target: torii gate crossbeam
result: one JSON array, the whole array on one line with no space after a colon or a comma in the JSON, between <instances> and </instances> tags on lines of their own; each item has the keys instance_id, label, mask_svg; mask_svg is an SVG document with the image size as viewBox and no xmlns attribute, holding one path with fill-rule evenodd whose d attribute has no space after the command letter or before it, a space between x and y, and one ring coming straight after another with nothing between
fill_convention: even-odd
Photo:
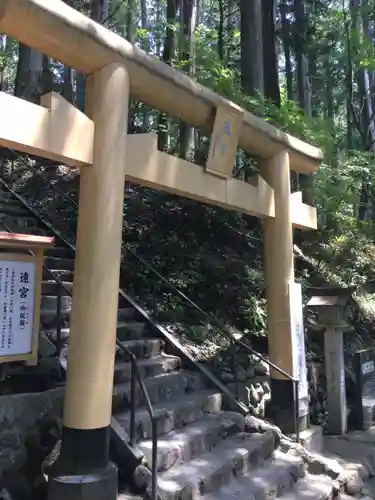
<instances>
[{"instance_id":1,"label":"torii gate crossbeam","mask_svg":"<svg viewBox=\"0 0 375 500\"><path fill-rule=\"evenodd\" d=\"M216 109L220 105L237 106L178 71L133 45L118 35L97 24L59 0L0 0L0 31L5 33L34 48L86 74L90 74L107 65L116 62L126 65L130 76L130 94L152 107L165 112L210 134ZM322 160L322 154L320 150L272 126L249 112L244 112L243 123L238 145L248 153L263 158L271 158L286 148L290 156L290 169L303 173L311 173L316 170L318 162Z\"/></svg>"}]
</instances>

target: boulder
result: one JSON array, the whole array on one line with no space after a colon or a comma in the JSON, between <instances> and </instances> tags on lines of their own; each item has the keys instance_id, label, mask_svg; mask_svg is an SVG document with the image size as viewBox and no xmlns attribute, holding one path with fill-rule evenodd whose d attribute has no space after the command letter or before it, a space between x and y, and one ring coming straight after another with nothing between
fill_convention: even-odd
<instances>
[{"instance_id":1,"label":"boulder","mask_svg":"<svg viewBox=\"0 0 375 500\"><path fill-rule=\"evenodd\" d=\"M346 465L345 469L348 471L352 470L352 471L357 471L360 477L363 481L367 481L368 480L370 475L369 472L365 466L365 465L358 463L350 463Z\"/></svg>"},{"instance_id":2,"label":"boulder","mask_svg":"<svg viewBox=\"0 0 375 500\"><path fill-rule=\"evenodd\" d=\"M278 427L271 424L263 420L257 418L251 415L247 415L245 418L245 432L254 433L264 433L268 431L272 432L275 438L275 446L278 447L280 443L282 436L282 432Z\"/></svg>"},{"instance_id":3,"label":"boulder","mask_svg":"<svg viewBox=\"0 0 375 500\"><path fill-rule=\"evenodd\" d=\"M40 393L35 393L8 395L0 397L0 480L7 474L15 472L21 468L25 463L27 459L27 452L25 447L25 443L29 437L34 434L44 421L58 419L61 413L63 394L63 389L56 389Z\"/></svg>"},{"instance_id":4,"label":"boulder","mask_svg":"<svg viewBox=\"0 0 375 500\"><path fill-rule=\"evenodd\" d=\"M344 484L345 491L350 495L356 496L361 493L364 486L364 483L360 476L358 470L354 470L348 469L350 470L345 470L339 479L339 482Z\"/></svg>"},{"instance_id":5,"label":"boulder","mask_svg":"<svg viewBox=\"0 0 375 500\"><path fill-rule=\"evenodd\" d=\"M48 339L46 335L42 334L40 336L38 349L40 357L42 358L55 356L56 352L56 346Z\"/></svg>"},{"instance_id":6,"label":"boulder","mask_svg":"<svg viewBox=\"0 0 375 500\"><path fill-rule=\"evenodd\" d=\"M255 374L263 376L268 375L269 375L270 369L269 371L269 367L266 362L262 361L258 361L254 366L254 370Z\"/></svg>"}]
</instances>

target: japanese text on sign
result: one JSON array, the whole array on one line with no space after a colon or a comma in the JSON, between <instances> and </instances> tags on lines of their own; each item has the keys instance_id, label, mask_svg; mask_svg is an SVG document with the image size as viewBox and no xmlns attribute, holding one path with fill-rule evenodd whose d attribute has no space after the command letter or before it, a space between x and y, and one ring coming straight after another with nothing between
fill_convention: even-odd
<instances>
[{"instance_id":1,"label":"japanese text on sign","mask_svg":"<svg viewBox=\"0 0 375 500\"><path fill-rule=\"evenodd\" d=\"M34 305L35 273L35 263L31 262L4 260L0 260L0 322L1 326L0 339L0 356L8 355L29 354L32 349L33 321Z\"/></svg>"},{"instance_id":2,"label":"japanese text on sign","mask_svg":"<svg viewBox=\"0 0 375 500\"><path fill-rule=\"evenodd\" d=\"M217 154L225 155L228 152L231 138L231 130L232 126L230 121L226 120L221 128L215 133L214 137L212 155L214 156Z\"/></svg>"},{"instance_id":3,"label":"japanese text on sign","mask_svg":"<svg viewBox=\"0 0 375 500\"><path fill-rule=\"evenodd\" d=\"M229 109L227 107L219 106L216 111L214 126L211 138L210 147L206 165L206 170L213 174L223 177L231 177L235 161L240 129L243 117L243 113L233 108Z\"/></svg>"}]
</instances>

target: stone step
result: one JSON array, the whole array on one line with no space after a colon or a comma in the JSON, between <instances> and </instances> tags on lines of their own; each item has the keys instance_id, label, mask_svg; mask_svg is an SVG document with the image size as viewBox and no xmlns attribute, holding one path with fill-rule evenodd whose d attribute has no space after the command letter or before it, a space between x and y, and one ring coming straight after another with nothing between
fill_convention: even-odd
<instances>
[{"instance_id":1,"label":"stone step","mask_svg":"<svg viewBox=\"0 0 375 500\"><path fill-rule=\"evenodd\" d=\"M64 281L62 282L66 290L62 287L54 280L52 278L48 280L44 280L42 283L42 295L44 295L57 296L59 292L62 295L68 295L67 290L72 294L73 288L73 283L72 283L68 281Z\"/></svg>"},{"instance_id":2,"label":"stone step","mask_svg":"<svg viewBox=\"0 0 375 500\"><path fill-rule=\"evenodd\" d=\"M14 205L20 206L27 210L21 202L12 194L8 192L7 194L0 192L0 206ZM30 215L30 211L27 211L28 215Z\"/></svg>"},{"instance_id":3,"label":"stone step","mask_svg":"<svg viewBox=\"0 0 375 500\"><path fill-rule=\"evenodd\" d=\"M280 500L327 500L332 498L332 489L333 491L332 480L328 476L322 475L314 475L306 474L306 476L299 481L295 486L292 491L280 496Z\"/></svg>"},{"instance_id":4,"label":"stone step","mask_svg":"<svg viewBox=\"0 0 375 500\"><path fill-rule=\"evenodd\" d=\"M45 255L47 257L57 258L61 258L74 259L74 251L67 247L59 247L57 246L46 250Z\"/></svg>"},{"instance_id":5,"label":"stone step","mask_svg":"<svg viewBox=\"0 0 375 500\"><path fill-rule=\"evenodd\" d=\"M57 324L57 319L56 309L41 309L40 314L40 322L42 330L51 329L55 329ZM59 323L61 326L66 328L68 325L70 317L70 310L62 310L59 317Z\"/></svg>"},{"instance_id":6,"label":"stone step","mask_svg":"<svg viewBox=\"0 0 375 500\"><path fill-rule=\"evenodd\" d=\"M43 329L41 333L47 338L54 343L58 342L57 341L57 330L56 328L54 329ZM70 329L68 328L61 328L60 333L60 339L62 343L66 343L69 337Z\"/></svg>"},{"instance_id":7,"label":"stone step","mask_svg":"<svg viewBox=\"0 0 375 500\"><path fill-rule=\"evenodd\" d=\"M1 188L0 193L0 200L4 202L12 201L16 201L18 202L17 198L9 191L7 190L2 190Z\"/></svg>"},{"instance_id":8,"label":"stone step","mask_svg":"<svg viewBox=\"0 0 375 500\"><path fill-rule=\"evenodd\" d=\"M181 429L172 431L158 439L157 452L157 471L162 472L166 471L172 467L176 467L205 453L210 452L227 437L243 431L245 426L244 417L238 413L230 412L222 412L215 415L207 415L201 420L188 425ZM150 469L152 466L152 439L138 442L138 447L143 452Z\"/></svg>"},{"instance_id":9,"label":"stone step","mask_svg":"<svg viewBox=\"0 0 375 500\"><path fill-rule=\"evenodd\" d=\"M126 321L133 320L135 316L135 310L131 307L127 307L129 308L123 307L125 308L120 308L118 311L118 319L121 323L121 321Z\"/></svg>"},{"instance_id":10,"label":"stone step","mask_svg":"<svg viewBox=\"0 0 375 500\"><path fill-rule=\"evenodd\" d=\"M44 262L45 265L50 269L61 270L74 271L74 262L75 262L73 258L65 258L49 257L45 257Z\"/></svg>"},{"instance_id":11,"label":"stone step","mask_svg":"<svg viewBox=\"0 0 375 500\"><path fill-rule=\"evenodd\" d=\"M48 278L42 281L42 297L49 297L49 305L44 307L49 310L57 312L57 303L58 291L65 300L72 301L73 287L73 273L69 271L54 270L53 275L57 277L62 283L63 287L56 281L52 277L50 273L44 271L44 278ZM145 331L145 322L132 321L134 314L134 309L128 308L118 309L118 320L119 324L118 329L118 337L122 340L128 340L142 338ZM122 319L124 318L129 318L129 321Z\"/></svg>"},{"instance_id":12,"label":"stone step","mask_svg":"<svg viewBox=\"0 0 375 500\"><path fill-rule=\"evenodd\" d=\"M163 402L157 405L153 405L153 410L157 420L157 431L158 437L197 421L203 418L205 414L214 414L221 411L222 399L222 394L209 389L205 389L192 394L181 395L181 398L168 402ZM136 440L152 438L152 431L151 420L147 409L145 407L137 409L135 418L136 426ZM116 418L120 425L129 433L130 429L130 411L125 411L116 414Z\"/></svg>"},{"instance_id":13,"label":"stone step","mask_svg":"<svg viewBox=\"0 0 375 500\"><path fill-rule=\"evenodd\" d=\"M151 358L160 355L164 348L164 342L160 339L148 338L144 338L140 340L135 340L125 341L121 343L127 348L135 355L138 360L146 358ZM117 345L116 350L116 359L126 361L128 360L128 357Z\"/></svg>"},{"instance_id":14,"label":"stone step","mask_svg":"<svg viewBox=\"0 0 375 500\"><path fill-rule=\"evenodd\" d=\"M56 316L57 308L58 296L42 295L41 300L41 310L51 312L52 310ZM68 295L62 295L60 298L60 311L64 313L70 313L72 304L72 297Z\"/></svg>"},{"instance_id":15,"label":"stone step","mask_svg":"<svg viewBox=\"0 0 375 500\"><path fill-rule=\"evenodd\" d=\"M158 493L163 500L197 500L202 496L218 491L222 486L228 484L234 477L238 478L256 467L273 452L275 444L272 432L260 434L239 433L226 439L212 451L179 466L171 468L158 477ZM150 492L148 488L147 493L150 498ZM253 498L249 496L243 498Z\"/></svg>"},{"instance_id":16,"label":"stone step","mask_svg":"<svg viewBox=\"0 0 375 500\"><path fill-rule=\"evenodd\" d=\"M122 493L120 492L117 497L117 500L144 500L143 497L139 496L135 494L129 493Z\"/></svg>"},{"instance_id":17,"label":"stone step","mask_svg":"<svg viewBox=\"0 0 375 500\"><path fill-rule=\"evenodd\" d=\"M122 342L138 359L138 363L141 364L144 359L150 360L155 357L161 357L161 353L164 348L164 341L157 339L144 339L140 340ZM45 311L41 315L41 322L42 330L46 337L55 342L57 338L56 319L56 313L53 311ZM123 366L126 362L127 356L120 353L118 346L116 349L116 366ZM64 325L61 329L61 338L62 342L67 342L70 332L68 325ZM69 314L62 314L62 319L65 319L69 320ZM120 370L123 368L114 368Z\"/></svg>"},{"instance_id":18,"label":"stone step","mask_svg":"<svg viewBox=\"0 0 375 500\"><path fill-rule=\"evenodd\" d=\"M45 325L49 325L53 324L49 320L56 318L57 308L56 310L57 297L42 296L43 309L41 309L41 316L43 316L44 322L41 322ZM130 364L125 362L123 357L120 356L120 360L117 363L118 377L120 377L118 381L128 380L126 374L128 369L130 374L130 368L126 368ZM61 310L63 318L70 318L71 308L72 297L67 295L61 297L62 301L62 308ZM57 338L56 328L49 328L44 331L45 335L51 340L55 341ZM63 328L61 335L61 340L65 342L69 336L69 328ZM72 283L67 283L68 287L72 288ZM43 300L47 298L47 301Z\"/></svg>"},{"instance_id":19,"label":"stone step","mask_svg":"<svg viewBox=\"0 0 375 500\"><path fill-rule=\"evenodd\" d=\"M149 338L140 340L123 342L128 349L137 357L139 363L141 359L142 359L160 355L164 348L164 343L162 340ZM116 386L115 385L114 394L114 402L118 405L113 408L113 411L120 411L125 406L116 390ZM43 322L41 317L41 322L43 330L54 331L53 335L56 336L56 328L46 321ZM119 355L119 349L116 345L116 360L126 360L127 356L123 354ZM67 346L62 351L61 357L66 358L68 354ZM69 335L69 326L64 324L63 330ZM129 396L130 394L130 383L129 386Z\"/></svg>"},{"instance_id":20,"label":"stone step","mask_svg":"<svg viewBox=\"0 0 375 500\"><path fill-rule=\"evenodd\" d=\"M11 217L15 217L19 218L23 217L27 217L30 215L30 211L28 210L21 204L16 201L8 200L10 201L5 202L5 203L0 201L0 214L2 214Z\"/></svg>"},{"instance_id":21,"label":"stone step","mask_svg":"<svg viewBox=\"0 0 375 500\"><path fill-rule=\"evenodd\" d=\"M49 233L47 229L42 229L38 227L32 227L24 226L17 224L13 224L9 225L13 233L22 234L27 234L35 236L47 236ZM1 221L0 223L0 228L1 226Z\"/></svg>"},{"instance_id":22,"label":"stone step","mask_svg":"<svg viewBox=\"0 0 375 500\"><path fill-rule=\"evenodd\" d=\"M180 365L180 358L174 356L170 356L166 354L161 354L163 355L153 357L148 359L139 360L138 365L139 373L142 378L153 377L164 373L168 373L179 369ZM120 383L130 381L131 377L131 363L119 360L115 363L114 378L114 383Z\"/></svg>"},{"instance_id":23,"label":"stone step","mask_svg":"<svg viewBox=\"0 0 375 500\"><path fill-rule=\"evenodd\" d=\"M35 218L28 215L16 216L5 214L0 212L0 224L3 223L11 229L16 226L18 227L22 227L26 228L30 231L39 226L39 221Z\"/></svg>"},{"instance_id":24,"label":"stone step","mask_svg":"<svg viewBox=\"0 0 375 500\"><path fill-rule=\"evenodd\" d=\"M49 278L42 281L42 295L57 296L60 289L60 295L72 295L73 291L73 273L69 271L54 270L53 274L57 276L62 283L63 287L55 280L52 277L48 272L43 275ZM130 320L134 319L134 310L130 308L128 309L119 309L118 314L119 314L118 319L125 322L128 318ZM71 281L64 281L64 275L71 279Z\"/></svg>"},{"instance_id":25,"label":"stone step","mask_svg":"<svg viewBox=\"0 0 375 500\"><path fill-rule=\"evenodd\" d=\"M267 500L274 499L292 491L297 481L305 475L304 465L302 459L288 455L275 450L270 457L254 469L246 472L242 477L234 479L214 493L208 495L204 495L202 500L224 500L247 499Z\"/></svg>"},{"instance_id":26,"label":"stone step","mask_svg":"<svg viewBox=\"0 0 375 500\"><path fill-rule=\"evenodd\" d=\"M59 277L62 281L67 282L73 283L74 276L74 272L73 271L58 269L53 268L49 268L50 272L49 272L44 269L43 270L43 280L51 280L51 271L54 275Z\"/></svg>"},{"instance_id":27,"label":"stone step","mask_svg":"<svg viewBox=\"0 0 375 500\"><path fill-rule=\"evenodd\" d=\"M10 203L17 204L23 206L25 205L12 193L10 192L7 193L0 193L0 202L3 203Z\"/></svg>"},{"instance_id":28,"label":"stone step","mask_svg":"<svg viewBox=\"0 0 375 500\"><path fill-rule=\"evenodd\" d=\"M142 322L118 322L118 336L122 333L123 340L129 340L142 338L142 335L146 325ZM48 312L50 314L57 314L57 309L58 295L48 295L42 292L41 305L41 309ZM61 293L61 311L66 312L71 312L72 300L73 302L72 295L65 292L65 295ZM73 284L68 282L64 282L68 290L73 288ZM61 289L63 293L64 289Z\"/></svg>"},{"instance_id":29,"label":"stone step","mask_svg":"<svg viewBox=\"0 0 375 500\"><path fill-rule=\"evenodd\" d=\"M200 374L183 370L163 374L150 378L144 380L145 386L152 404L156 404L161 402L174 400L185 393L192 393L202 388L203 383ZM130 408L130 383L123 383L114 385L113 406L113 411L117 412L124 408ZM144 405L144 399L139 384L136 384L135 398L136 406Z\"/></svg>"},{"instance_id":30,"label":"stone step","mask_svg":"<svg viewBox=\"0 0 375 500\"><path fill-rule=\"evenodd\" d=\"M146 326L144 322L130 321L123 321L118 323L117 330L117 336L120 341L140 339L142 338Z\"/></svg>"}]
</instances>

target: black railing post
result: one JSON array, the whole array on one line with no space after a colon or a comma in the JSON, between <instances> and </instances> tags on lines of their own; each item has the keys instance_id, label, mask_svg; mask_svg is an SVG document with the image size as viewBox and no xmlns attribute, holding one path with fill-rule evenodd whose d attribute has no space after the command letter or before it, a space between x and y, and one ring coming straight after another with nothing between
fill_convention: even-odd
<instances>
[{"instance_id":1,"label":"black railing post","mask_svg":"<svg viewBox=\"0 0 375 500\"><path fill-rule=\"evenodd\" d=\"M132 355L130 356L131 370L131 377L130 400L130 405L131 409L130 420L130 445L133 447L135 444L135 417L136 399L135 401L136 393L136 362Z\"/></svg>"},{"instance_id":2,"label":"black railing post","mask_svg":"<svg viewBox=\"0 0 375 500\"><path fill-rule=\"evenodd\" d=\"M152 311L154 316L156 317L156 285L155 281L152 281Z\"/></svg>"},{"instance_id":3,"label":"black railing post","mask_svg":"<svg viewBox=\"0 0 375 500\"><path fill-rule=\"evenodd\" d=\"M131 408L130 431L130 445L134 447L135 441L135 412L136 402L135 398L136 382L138 382L139 388L142 395L151 421L152 441L152 462L151 466L152 480L152 485L151 500L157 500L157 438L158 440L157 431L157 418L153 410L151 401L145 385L138 368L137 359L134 354L117 339L116 343L122 353L127 355L129 357L131 364Z\"/></svg>"},{"instance_id":4,"label":"black railing post","mask_svg":"<svg viewBox=\"0 0 375 500\"><path fill-rule=\"evenodd\" d=\"M296 438L296 442L299 443L300 439L300 430L299 409L299 381L298 379L294 379L295 395L294 397L295 401L295 426Z\"/></svg>"},{"instance_id":5,"label":"black railing post","mask_svg":"<svg viewBox=\"0 0 375 500\"><path fill-rule=\"evenodd\" d=\"M62 299L61 290L60 284L56 283L57 289L57 318L56 333L56 337L57 347L56 345L57 352L57 356L60 357L62 348L61 333L61 303Z\"/></svg>"},{"instance_id":6,"label":"black railing post","mask_svg":"<svg viewBox=\"0 0 375 500\"><path fill-rule=\"evenodd\" d=\"M157 420L155 416L151 417L152 433L152 500L157 500L157 444Z\"/></svg>"},{"instance_id":7,"label":"black railing post","mask_svg":"<svg viewBox=\"0 0 375 500\"><path fill-rule=\"evenodd\" d=\"M236 347L235 342L231 342L231 346L230 347L232 351L232 368L235 380L235 395L238 400L239 398L239 386L238 373L238 369L236 361L237 361L236 351Z\"/></svg>"}]
</instances>

